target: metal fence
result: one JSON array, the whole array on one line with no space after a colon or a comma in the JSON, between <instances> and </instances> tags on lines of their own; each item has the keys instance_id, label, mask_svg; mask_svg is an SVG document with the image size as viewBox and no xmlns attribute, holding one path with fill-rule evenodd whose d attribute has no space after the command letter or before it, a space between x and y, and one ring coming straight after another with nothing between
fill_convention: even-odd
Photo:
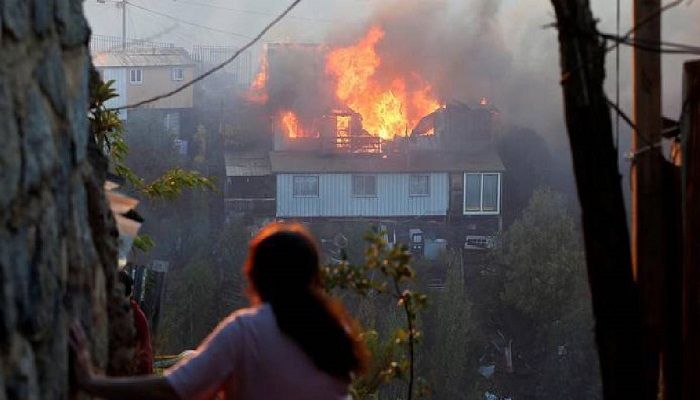
<instances>
[{"instance_id":1,"label":"metal fence","mask_svg":"<svg viewBox=\"0 0 700 400\"><path fill-rule=\"evenodd\" d=\"M238 49L234 47L224 46L202 45L194 45L191 55L195 62L203 69L222 63L234 55ZM251 53L247 51L241 54L232 62L227 65L224 70L233 75L234 82L243 85L248 86L252 79L252 60Z\"/></svg>"},{"instance_id":2,"label":"metal fence","mask_svg":"<svg viewBox=\"0 0 700 400\"><path fill-rule=\"evenodd\" d=\"M100 52L116 51L123 50L124 44L121 37L117 36L100 35L92 34L90 42L90 50L93 55ZM128 50L160 48L171 48L175 47L173 43L151 41L143 39L127 39L125 45L125 49Z\"/></svg>"}]
</instances>

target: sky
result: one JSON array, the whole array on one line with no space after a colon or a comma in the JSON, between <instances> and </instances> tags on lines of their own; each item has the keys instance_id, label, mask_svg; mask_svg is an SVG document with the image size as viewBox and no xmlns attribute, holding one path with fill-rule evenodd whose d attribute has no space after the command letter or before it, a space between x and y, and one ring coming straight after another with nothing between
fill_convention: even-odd
<instances>
[{"instance_id":1,"label":"sky","mask_svg":"<svg viewBox=\"0 0 700 400\"><path fill-rule=\"evenodd\" d=\"M551 4L548 0L303 0L297 8L265 37L263 42L311 42L347 44L360 38L368 27L379 22L387 27L386 43L404 58L399 60L414 66L447 97L472 102L486 95L510 123L533 129L546 138L555 151L567 146L563 114L556 29L543 27L556 19ZM190 48L195 44L240 46L257 33L292 0L129 0L131 4L127 10L127 35L131 38L149 38ZM700 45L700 1L687 0L682 4L663 15L663 40ZM682 63L688 56L663 56L663 112L667 117L677 118L680 107ZM101 3L96 0L84 0L84 9L94 34L121 36L121 11L113 2ZM632 52L625 47L621 52L621 107L631 115L632 77L631 62ZM591 0L592 10L599 21L599 30L614 33L616 29L616 2L612 0ZM612 99L615 93L615 56L611 53L607 60L607 92ZM632 0L621 0L621 31L625 32L631 25ZM208 30L185 22L215 29Z\"/></svg>"}]
</instances>

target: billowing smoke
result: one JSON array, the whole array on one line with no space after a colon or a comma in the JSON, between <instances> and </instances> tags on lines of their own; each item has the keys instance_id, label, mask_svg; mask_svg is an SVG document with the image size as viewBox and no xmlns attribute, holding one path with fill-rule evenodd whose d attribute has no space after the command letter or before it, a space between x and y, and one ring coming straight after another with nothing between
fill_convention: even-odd
<instances>
[{"instance_id":1,"label":"billowing smoke","mask_svg":"<svg viewBox=\"0 0 700 400\"><path fill-rule=\"evenodd\" d=\"M447 1L396 0L381 2L370 15L359 23L341 25L327 32L323 41L324 45L313 50L311 46L287 46L295 52L283 52L284 46L270 46L270 74L269 89L271 109L295 109L303 119L336 106L331 88L331 78L324 69L324 50L354 45L373 27L380 27L385 33L376 47L382 61L376 72L376 78L387 85L398 76L404 79L409 90L416 90L426 83L430 84L433 96L443 102L457 100L475 105L483 96L501 109L504 116L524 117L526 126L551 131L563 127L557 80L556 42L552 41L550 68L552 74L545 76L518 63L507 44L502 23L502 6L500 1L489 0ZM541 121L555 121L549 127ZM549 80L548 84L542 86L543 80ZM531 115L537 113L537 119Z\"/></svg>"},{"instance_id":2,"label":"billowing smoke","mask_svg":"<svg viewBox=\"0 0 700 400\"><path fill-rule=\"evenodd\" d=\"M274 112L282 110L294 110L304 122L323 115L333 106L333 98L328 83L324 78L324 59L325 49L323 45L290 43L267 44L266 55L269 67L267 89L269 99L267 105L269 111Z\"/></svg>"},{"instance_id":3,"label":"billowing smoke","mask_svg":"<svg viewBox=\"0 0 700 400\"><path fill-rule=\"evenodd\" d=\"M450 2L430 2L411 0L388 3L378 11L370 23L380 24L386 32L385 39L379 44L380 52L385 56L384 61L391 71L401 71L405 74L417 73L430 82L442 101L457 100L472 102L484 96L490 97L493 83L501 80L511 68L512 58L504 46L495 16L500 2L491 0L454 4Z\"/></svg>"}]
</instances>

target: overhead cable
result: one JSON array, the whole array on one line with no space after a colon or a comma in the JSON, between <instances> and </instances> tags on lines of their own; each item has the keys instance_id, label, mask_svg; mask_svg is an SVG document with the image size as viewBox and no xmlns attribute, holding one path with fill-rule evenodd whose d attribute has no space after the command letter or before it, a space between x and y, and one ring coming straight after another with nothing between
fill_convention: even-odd
<instances>
[{"instance_id":1,"label":"overhead cable","mask_svg":"<svg viewBox=\"0 0 700 400\"><path fill-rule=\"evenodd\" d=\"M252 37L234 32L219 29L203 25L182 19L174 16L150 9L134 3L128 2L129 5L152 14L160 16L166 18L170 19L179 23L196 27L214 32L235 36L247 39L252 39Z\"/></svg>"},{"instance_id":2,"label":"overhead cable","mask_svg":"<svg viewBox=\"0 0 700 400\"><path fill-rule=\"evenodd\" d=\"M280 21L302 1L300 0L294 0L286 9L268 24L265 27L260 33L253 38L245 45L239 49L230 57L223 62L189 81L185 83L181 86L173 90L133 104L113 108L109 110L131 109L163 99L174 95L202 80L217 71L223 68L230 63L235 60L238 56L258 42L268 31Z\"/></svg>"}]
</instances>

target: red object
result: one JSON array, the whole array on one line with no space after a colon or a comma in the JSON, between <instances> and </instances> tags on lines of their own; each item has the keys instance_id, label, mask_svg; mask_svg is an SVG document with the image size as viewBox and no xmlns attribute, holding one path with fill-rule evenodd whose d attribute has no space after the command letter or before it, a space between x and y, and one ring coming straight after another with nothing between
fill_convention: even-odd
<instances>
[{"instance_id":1,"label":"red object","mask_svg":"<svg viewBox=\"0 0 700 400\"><path fill-rule=\"evenodd\" d=\"M136 331L137 348L136 349L135 360L137 368L135 373L138 375L145 375L153 373L153 354L150 336L150 332L147 319L144 313L136 301L132 299L130 300L134 316L134 323Z\"/></svg>"}]
</instances>

